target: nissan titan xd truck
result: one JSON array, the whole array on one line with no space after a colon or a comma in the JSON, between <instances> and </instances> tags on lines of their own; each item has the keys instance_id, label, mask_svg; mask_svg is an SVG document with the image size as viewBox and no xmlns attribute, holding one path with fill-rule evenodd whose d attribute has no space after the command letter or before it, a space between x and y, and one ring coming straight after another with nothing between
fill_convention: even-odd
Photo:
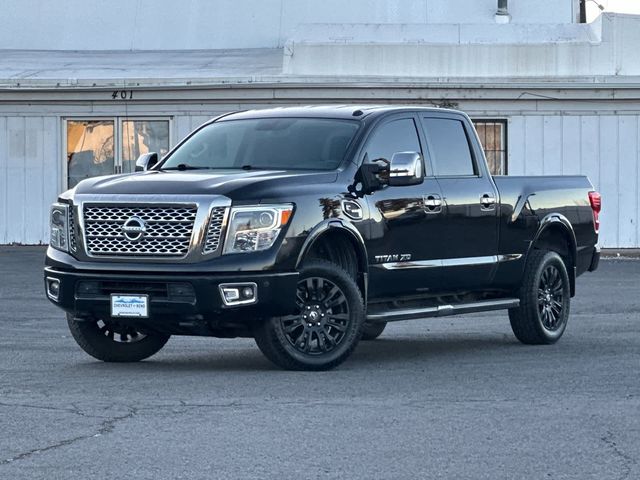
<instances>
[{"instance_id":1,"label":"nissan titan xd truck","mask_svg":"<svg viewBox=\"0 0 640 480\"><path fill-rule=\"evenodd\" d=\"M377 339L388 322L506 309L515 338L526 344L555 344L566 330L578 275L597 269L601 250L597 247L601 198L585 176L491 176L479 139L468 116L458 111L433 108L378 106L315 106L238 112L219 116L198 128L161 159L152 152L139 157L135 173L89 178L59 196L50 213L51 232L44 273L45 292L50 301L65 311L71 334L86 353L105 362L136 362L156 354L172 336L253 337L267 359L287 370L329 370L352 355L359 341Z\"/></svg>"}]
</instances>

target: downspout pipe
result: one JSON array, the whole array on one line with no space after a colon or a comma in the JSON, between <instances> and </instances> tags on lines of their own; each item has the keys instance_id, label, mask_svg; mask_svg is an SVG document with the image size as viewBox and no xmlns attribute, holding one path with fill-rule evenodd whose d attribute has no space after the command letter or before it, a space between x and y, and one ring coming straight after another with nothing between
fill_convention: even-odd
<instances>
[{"instance_id":1,"label":"downspout pipe","mask_svg":"<svg viewBox=\"0 0 640 480\"><path fill-rule=\"evenodd\" d=\"M508 11L508 0L498 0L498 7L495 15L495 19L496 23L504 24L505 23L510 23L511 17Z\"/></svg>"}]
</instances>

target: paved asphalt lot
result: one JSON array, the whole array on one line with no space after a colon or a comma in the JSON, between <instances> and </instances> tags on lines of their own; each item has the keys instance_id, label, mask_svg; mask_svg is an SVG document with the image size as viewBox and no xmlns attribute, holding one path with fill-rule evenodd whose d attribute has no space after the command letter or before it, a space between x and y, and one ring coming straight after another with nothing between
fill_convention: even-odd
<instances>
[{"instance_id":1,"label":"paved asphalt lot","mask_svg":"<svg viewBox=\"0 0 640 480\"><path fill-rule=\"evenodd\" d=\"M604 261L597 273L580 277L569 328L561 342L553 347L520 346L511 333L505 312L471 316L392 324L378 342L362 343L353 357L338 370L322 373L295 373L276 370L262 356L252 341L174 337L151 361L129 365L104 364L87 357L69 336L61 313L44 299L41 280L42 248L0 248L0 479L135 479L326 478L613 479L640 479L640 260Z\"/></svg>"}]
</instances>

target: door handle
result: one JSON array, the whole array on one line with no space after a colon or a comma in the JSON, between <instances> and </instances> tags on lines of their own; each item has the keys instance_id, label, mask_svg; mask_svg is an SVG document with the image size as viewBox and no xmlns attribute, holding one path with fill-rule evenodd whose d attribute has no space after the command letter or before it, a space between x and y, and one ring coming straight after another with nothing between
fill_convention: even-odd
<instances>
[{"instance_id":1,"label":"door handle","mask_svg":"<svg viewBox=\"0 0 640 480\"><path fill-rule=\"evenodd\" d=\"M423 196L423 203L426 213L437 213L441 212L442 208L442 200L439 194L429 194Z\"/></svg>"},{"instance_id":2,"label":"door handle","mask_svg":"<svg viewBox=\"0 0 640 480\"><path fill-rule=\"evenodd\" d=\"M493 210L495 207L496 202L496 198L490 193L484 193L480 198L480 203L482 207L482 209L489 210Z\"/></svg>"}]
</instances>

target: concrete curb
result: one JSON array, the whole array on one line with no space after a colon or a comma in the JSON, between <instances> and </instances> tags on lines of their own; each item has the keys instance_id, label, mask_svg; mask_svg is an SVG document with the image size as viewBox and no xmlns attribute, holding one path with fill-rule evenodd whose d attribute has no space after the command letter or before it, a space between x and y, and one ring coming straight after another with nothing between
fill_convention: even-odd
<instances>
[{"instance_id":1,"label":"concrete curb","mask_svg":"<svg viewBox=\"0 0 640 480\"><path fill-rule=\"evenodd\" d=\"M603 259L615 259L619 258L634 259L640 259L640 249L602 249L601 254Z\"/></svg>"}]
</instances>

